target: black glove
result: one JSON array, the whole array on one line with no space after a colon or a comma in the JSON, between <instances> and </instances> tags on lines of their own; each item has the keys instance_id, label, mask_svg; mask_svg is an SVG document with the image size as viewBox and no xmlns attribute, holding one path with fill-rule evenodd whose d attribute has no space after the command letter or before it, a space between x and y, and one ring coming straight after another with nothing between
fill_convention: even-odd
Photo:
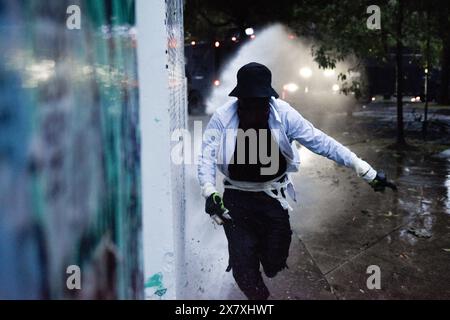
<instances>
[{"instance_id":1,"label":"black glove","mask_svg":"<svg viewBox=\"0 0 450 320\"><path fill-rule=\"evenodd\" d=\"M388 187L397 192L397 188L394 182L392 181L387 180L386 176L384 172L380 170L381 171L378 171L376 176L373 181L369 183L376 193L377 192L384 192L385 188Z\"/></svg>"},{"instance_id":2,"label":"black glove","mask_svg":"<svg viewBox=\"0 0 450 320\"><path fill-rule=\"evenodd\" d=\"M219 225L223 224L226 220L231 220L231 216L228 213L228 209L225 208L222 197L216 192L212 194L206 199L205 210Z\"/></svg>"}]
</instances>

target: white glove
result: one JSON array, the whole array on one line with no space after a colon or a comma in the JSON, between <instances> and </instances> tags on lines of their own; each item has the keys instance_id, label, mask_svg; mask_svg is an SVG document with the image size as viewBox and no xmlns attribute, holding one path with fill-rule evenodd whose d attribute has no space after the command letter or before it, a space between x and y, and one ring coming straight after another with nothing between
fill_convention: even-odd
<instances>
[{"instance_id":1,"label":"white glove","mask_svg":"<svg viewBox=\"0 0 450 320\"><path fill-rule=\"evenodd\" d=\"M218 191L216 190L215 186L211 183L208 182L201 186L202 194L205 198L207 198L212 194Z\"/></svg>"},{"instance_id":2,"label":"white glove","mask_svg":"<svg viewBox=\"0 0 450 320\"><path fill-rule=\"evenodd\" d=\"M354 160L353 161L353 165L354 169L359 177L363 178L365 181L370 182L374 180L377 174L377 171L372 168L367 162L355 156Z\"/></svg>"}]
</instances>

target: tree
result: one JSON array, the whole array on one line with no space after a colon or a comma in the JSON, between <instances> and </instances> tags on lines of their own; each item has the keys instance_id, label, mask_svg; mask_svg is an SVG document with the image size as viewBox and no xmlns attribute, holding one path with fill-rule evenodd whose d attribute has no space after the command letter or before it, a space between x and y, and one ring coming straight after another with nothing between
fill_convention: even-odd
<instances>
[{"instance_id":1,"label":"tree","mask_svg":"<svg viewBox=\"0 0 450 320\"><path fill-rule=\"evenodd\" d=\"M403 55L406 47L410 51L424 54L424 46L418 44L423 44L430 35L430 31L423 27L426 8L423 1L416 0L410 1L400 0L376 1L381 10L381 30L372 30L366 27L366 20L369 15L365 13L367 8L371 3L361 0L346 0L336 1L306 0L303 5L297 7L295 11L299 21L309 20L308 24L300 23L294 26L298 33L313 37L318 44L314 51L315 58L321 67L327 68L334 67L336 62L353 55L360 60L375 58L379 61L386 62L391 61L395 63L396 69L397 123L397 144L405 145L403 117ZM431 60L430 46L428 46L428 64ZM435 20L435 16L428 16L429 21Z\"/></svg>"},{"instance_id":2,"label":"tree","mask_svg":"<svg viewBox=\"0 0 450 320\"><path fill-rule=\"evenodd\" d=\"M397 101L397 117L398 121L397 128L397 143L401 145L405 144L404 132L403 113L403 38L403 34L404 30L403 26L404 14L404 0L398 0L396 11L396 34L395 32L396 50L395 54L396 56L396 69Z\"/></svg>"},{"instance_id":3,"label":"tree","mask_svg":"<svg viewBox=\"0 0 450 320\"><path fill-rule=\"evenodd\" d=\"M434 29L442 43L441 60L440 87L438 97L438 102L444 104L450 104L449 86L450 82L450 3L447 1L432 1L430 14L434 16Z\"/></svg>"},{"instance_id":4,"label":"tree","mask_svg":"<svg viewBox=\"0 0 450 320\"><path fill-rule=\"evenodd\" d=\"M429 95L428 93L430 73L433 69L439 66L440 72L440 82L439 91L437 95L437 102L444 104L449 104L450 58L450 23L449 19L450 9L450 2L443 0L431 0L427 1L419 0L411 0L415 8L419 23L417 23L418 28L423 32L417 32L416 43L422 54L420 59L425 71L425 97L424 116L422 129L424 139L426 139L427 132Z\"/></svg>"},{"instance_id":5,"label":"tree","mask_svg":"<svg viewBox=\"0 0 450 320\"><path fill-rule=\"evenodd\" d=\"M281 22L289 25L295 17L292 14L293 5L300 2L295 0L280 0L276 1L266 0L213 1L209 0L186 0L185 5L185 23L186 33L189 38L193 36L208 39L213 39L220 35L225 35L231 29L235 29L243 38L245 35L245 29L249 27L256 27L263 26L272 22Z\"/></svg>"}]
</instances>

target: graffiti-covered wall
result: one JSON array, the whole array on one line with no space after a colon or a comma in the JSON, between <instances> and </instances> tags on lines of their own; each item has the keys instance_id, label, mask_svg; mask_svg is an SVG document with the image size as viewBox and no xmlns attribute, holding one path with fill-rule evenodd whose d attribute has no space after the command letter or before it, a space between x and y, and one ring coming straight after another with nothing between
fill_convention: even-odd
<instances>
[{"instance_id":1,"label":"graffiti-covered wall","mask_svg":"<svg viewBox=\"0 0 450 320\"><path fill-rule=\"evenodd\" d=\"M0 298L141 298L143 289L141 246L140 148L134 2L126 0L83 0L33 1L1 0L0 5L0 283ZM66 286L66 270L69 265L78 265L81 271L82 290L68 290ZM81 13L80 29L67 28L67 7L77 4Z\"/></svg>"}]
</instances>

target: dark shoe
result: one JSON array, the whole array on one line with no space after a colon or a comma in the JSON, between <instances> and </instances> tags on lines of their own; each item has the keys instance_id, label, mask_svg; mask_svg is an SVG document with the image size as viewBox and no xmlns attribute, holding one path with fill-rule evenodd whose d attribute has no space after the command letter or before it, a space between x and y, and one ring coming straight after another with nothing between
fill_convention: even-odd
<instances>
[{"instance_id":1,"label":"dark shoe","mask_svg":"<svg viewBox=\"0 0 450 320\"><path fill-rule=\"evenodd\" d=\"M272 278L276 276L279 271L267 271L265 270L264 272L267 277Z\"/></svg>"},{"instance_id":2,"label":"dark shoe","mask_svg":"<svg viewBox=\"0 0 450 320\"><path fill-rule=\"evenodd\" d=\"M265 273L267 277L272 278L276 276L280 271L286 268L289 268L287 264L286 262L283 266L277 269L272 269L266 270L268 269L263 268Z\"/></svg>"}]
</instances>

